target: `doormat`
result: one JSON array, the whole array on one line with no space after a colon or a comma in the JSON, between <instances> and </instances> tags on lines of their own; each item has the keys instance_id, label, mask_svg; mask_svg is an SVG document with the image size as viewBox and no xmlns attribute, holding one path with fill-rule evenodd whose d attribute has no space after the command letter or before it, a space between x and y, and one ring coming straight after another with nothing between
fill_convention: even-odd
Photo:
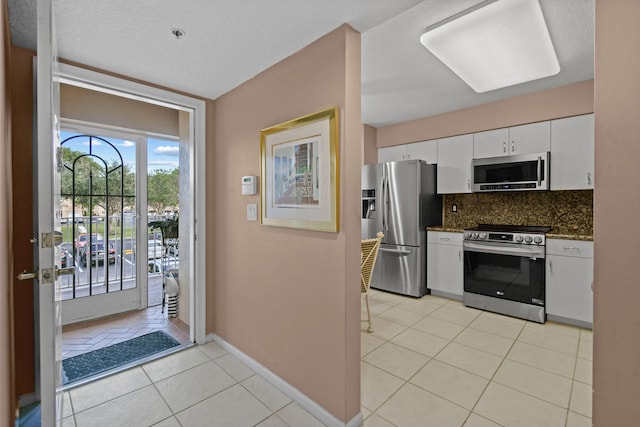
<instances>
[{"instance_id":1,"label":"doormat","mask_svg":"<svg viewBox=\"0 0 640 427\"><path fill-rule=\"evenodd\" d=\"M162 331L156 331L138 337L63 360L62 365L63 376L62 381L63 384L68 384L129 363L180 345L180 343L173 338Z\"/></svg>"}]
</instances>

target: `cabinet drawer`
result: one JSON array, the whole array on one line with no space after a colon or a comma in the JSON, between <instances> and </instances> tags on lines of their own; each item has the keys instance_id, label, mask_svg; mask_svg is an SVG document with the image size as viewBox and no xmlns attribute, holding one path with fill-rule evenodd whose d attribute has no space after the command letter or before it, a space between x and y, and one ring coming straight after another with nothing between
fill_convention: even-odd
<instances>
[{"instance_id":1,"label":"cabinet drawer","mask_svg":"<svg viewBox=\"0 0 640 427\"><path fill-rule=\"evenodd\" d=\"M443 244L461 246L463 241L463 233L446 232L427 231L427 242L430 243Z\"/></svg>"},{"instance_id":2,"label":"cabinet drawer","mask_svg":"<svg viewBox=\"0 0 640 427\"><path fill-rule=\"evenodd\" d=\"M560 239L547 239L546 253L550 255L557 255L584 258L593 258L593 242L589 241L566 240Z\"/></svg>"}]
</instances>

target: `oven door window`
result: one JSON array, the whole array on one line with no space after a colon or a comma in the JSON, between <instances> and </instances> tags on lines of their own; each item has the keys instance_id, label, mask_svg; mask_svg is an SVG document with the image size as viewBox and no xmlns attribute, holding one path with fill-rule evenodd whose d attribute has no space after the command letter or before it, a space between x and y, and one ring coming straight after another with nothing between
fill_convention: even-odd
<instances>
[{"instance_id":1,"label":"oven door window","mask_svg":"<svg viewBox=\"0 0 640 427\"><path fill-rule=\"evenodd\" d=\"M545 265L544 258L532 258L524 256L517 256L465 251L464 280L464 291L536 305L544 305L545 293Z\"/></svg>"}]
</instances>

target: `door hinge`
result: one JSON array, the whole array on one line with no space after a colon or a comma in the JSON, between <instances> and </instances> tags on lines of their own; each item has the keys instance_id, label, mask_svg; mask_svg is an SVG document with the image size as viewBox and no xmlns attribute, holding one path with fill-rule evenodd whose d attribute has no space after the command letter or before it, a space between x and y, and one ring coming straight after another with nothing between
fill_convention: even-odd
<instances>
[{"instance_id":1,"label":"door hinge","mask_svg":"<svg viewBox=\"0 0 640 427\"><path fill-rule=\"evenodd\" d=\"M62 173L64 171L63 150L60 146L56 148L56 164L58 173Z\"/></svg>"}]
</instances>

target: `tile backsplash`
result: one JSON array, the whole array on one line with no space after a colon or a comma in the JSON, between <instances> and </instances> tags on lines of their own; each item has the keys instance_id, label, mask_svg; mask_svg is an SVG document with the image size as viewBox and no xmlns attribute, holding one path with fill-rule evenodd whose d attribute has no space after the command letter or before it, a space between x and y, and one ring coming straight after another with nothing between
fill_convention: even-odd
<instances>
[{"instance_id":1,"label":"tile backsplash","mask_svg":"<svg viewBox=\"0 0 640 427\"><path fill-rule=\"evenodd\" d=\"M443 228L461 229L474 226L481 223L496 224L553 226L552 233L561 234L591 236L593 232L593 190L578 190L576 191L545 191L450 194L444 195L443 204ZM452 211L452 206L456 204L457 212Z\"/></svg>"}]
</instances>

